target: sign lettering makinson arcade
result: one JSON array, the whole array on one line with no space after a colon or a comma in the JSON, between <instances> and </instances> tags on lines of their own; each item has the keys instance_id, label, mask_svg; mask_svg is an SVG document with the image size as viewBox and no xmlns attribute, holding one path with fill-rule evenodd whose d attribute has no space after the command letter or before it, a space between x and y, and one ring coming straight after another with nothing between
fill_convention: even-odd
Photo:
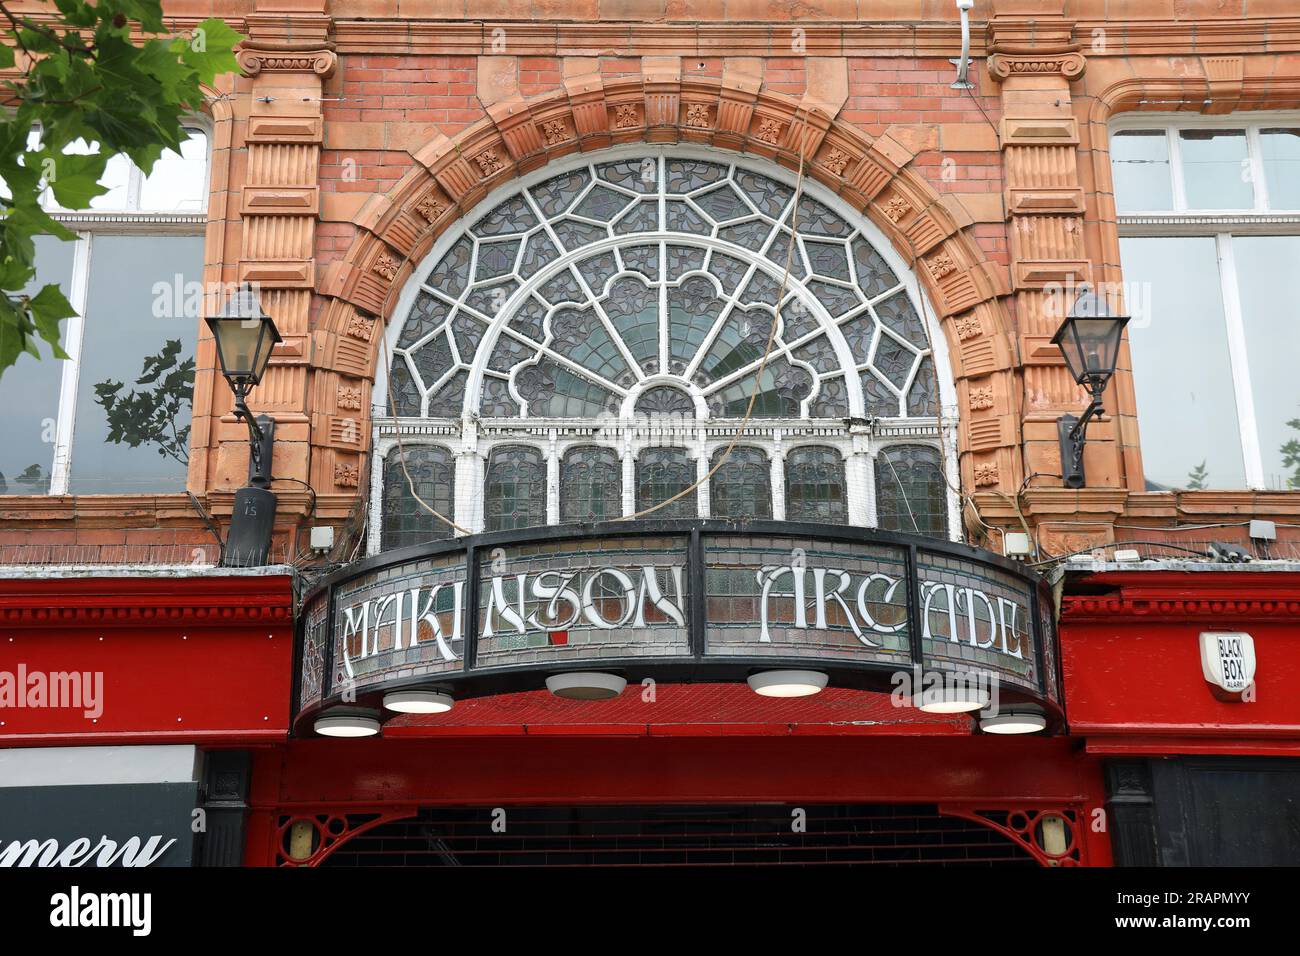
<instances>
[{"instance_id":1,"label":"sign lettering makinson arcade","mask_svg":"<svg viewBox=\"0 0 1300 956\"><path fill-rule=\"evenodd\" d=\"M835 686L890 691L902 673L972 675L996 682L1001 702L1038 704L1053 723L1060 719L1053 605L1043 580L998 555L950 542L865 529L796 523L660 520L530 529L469 536L385 553L334 573L306 597L301 614L296 728L309 733L312 719L333 707L376 706L386 692L433 687L458 699L540 688L549 675L570 671L609 671L633 680L727 682L772 668L809 668L826 673Z\"/></svg>"}]
</instances>

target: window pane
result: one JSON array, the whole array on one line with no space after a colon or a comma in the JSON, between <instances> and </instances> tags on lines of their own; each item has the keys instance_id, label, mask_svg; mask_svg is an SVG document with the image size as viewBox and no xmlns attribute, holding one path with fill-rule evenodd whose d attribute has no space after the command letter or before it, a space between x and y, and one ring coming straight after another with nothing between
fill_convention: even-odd
<instances>
[{"instance_id":1,"label":"window pane","mask_svg":"<svg viewBox=\"0 0 1300 956\"><path fill-rule=\"evenodd\" d=\"M148 211L199 212L206 208L206 174L208 158L207 135L199 130L190 130L190 136L182 145L180 156L169 149L157 160L150 174L143 181L140 198L140 210Z\"/></svg>"},{"instance_id":2,"label":"window pane","mask_svg":"<svg viewBox=\"0 0 1300 956\"><path fill-rule=\"evenodd\" d=\"M1235 237L1234 253L1247 345L1248 363L1263 464L1265 488L1286 490L1300 488L1300 357L1300 308L1290 290L1294 275L1300 274L1300 237Z\"/></svg>"},{"instance_id":3,"label":"window pane","mask_svg":"<svg viewBox=\"0 0 1300 956\"><path fill-rule=\"evenodd\" d=\"M1113 179L1118 212L1168 210L1173 208L1167 133L1162 130L1124 130L1115 132L1110 143Z\"/></svg>"},{"instance_id":4,"label":"window pane","mask_svg":"<svg viewBox=\"0 0 1300 956\"><path fill-rule=\"evenodd\" d=\"M1242 130L1215 130L1185 129L1180 131L1181 165L1184 179L1187 209L1251 209L1254 205L1253 189L1249 179L1246 133Z\"/></svg>"},{"instance_id":5,"label":"window pane","mask_svg":"<svg viewBox=\"0 0 1300 956\"><path fill-rule=\"evenodd\" d=\"M881 452L876 461L876 480L878 525L882 529L947 537L947 503L946 486L938 450L925 446L894 446Z\"/></svg>"},{"instance_id":6,"label":"window pane","mask_svg":"<svg viewBox=\"0 0 1300 956\"><path fill-rule=\"evenodd\" d=\"M128 208L128 186L132 165L125 155L119 154L109 158L105 166L104 176L100 180L100 185L105 186L108 191L92 199L89 205L91 209L102 211L120 211Z\"/></svg>"},{"instance_id":7,"label":"window pane","mask_svg":"<svg viewBox=\"0 0 1300 956\"><path fill-rule=\"evenodd\" d=\"M136 236L100 235L91 240L90 273L71 462L70 492L80 494L178 492L185 491L193 375L179 368L194 358L198 327L197 296L188 295L203 278L203 238L195 236ZM122 383L111 418L100 393L116 383ZM153 381L138 383L141 377L153 377Z\"/></svg>"},{"instance_id":8,"label":"window pane","mask_svg":"<svg viewBox=\"0 0 1300 956\"><path fill-rule=\"evenodd\" d=\"M0 481L0 494L43 494L48 492L53 456L55 423L58 415L60 383L65 361L52 358L48 346L40 344L41 360L22 353L16 363L0 375ZM75 242L63 242L52 237L40 236L35 239L36 277L24 290L24 294L35 294L45 285L56 282L68 296ZM67 321L61 323L61 338L66 335Z\"/></svg>"},{"instance_id":9,"label":"window pane","mask_svg":"<svg viewBox=\"0 0 1300 956\"><path fill-rule=\"evenodd\" d=\"M838 449L822 446L811 446L793 449L786 457L785 476L786 518L792 521L844 522L847 518L846 499L846 486L843 459Z\"/></svg>"},{"instance_id":10,"label":"window pane","mask_svg":"<svg viewBox=\"0 0 1300 956\"><path fill-rule=\"evenodd\" d=\"M1272 210L1300 210L1300 129L1276 129L1261 129L1260 136L1264 168L1267 182L1269 205Z\"/></svg>"},{"instance_id":11,"label":"window pane","mask_svg":"<svg viewBox=\"0 0 1300 956\"><path fill-rule=\"evenodd\" d=\"M450 525L436 517L410 493L411 482L422 500L448 519L454 520L454 458L449 450L438 447L409 447L405 448L406 469L402 467L401 450L393 449L384 460L383 471L382 549L387 550L451 536L453 530Z\"/></svg>"},{"instance_id":12,"label":"window pane","mask_svg":"<svg viewBox=\"0 0 1300 956\"><path fill-rule=\"evenodd\" d=\"M716 518L733 520L772 519L772 502L770 464L766 455L759 449L736 447L710 479L710 493L711 515ZM725 448L715 453L711 465L716 465Z\"/></svg>"},{"instance_id":13,"label":"window pane","mask_svg":"<svg viewBox=\"0 0 1300 956\"><path fill-rule=\"evenodd\" d=\"M485 486L485 524L488 531L507 530L544 525L546 521L547 483L546 467L540 450L525 446L503 446L492 450L488 465Z\"/></svg>"},{"instance_id":14,"label":"window pane","mask_svg":"<svg viewBox=\"0 0 1300 956\"><path fill-rule=\"evenodd\" d=\"M1226 333L1215 241L1209 237L1121 239L1121 256L1126 284L1138 290L1137 301L1128 303L1136 317L1128 326L1145 476L1147 490L1212 487L1219 488L1245 487L1245 480L1236 403Z\"/></svg>"},{"instance_id":15,"label":"window pane","mask_svg":"<svg viewBox=\"0 0 1300 956\"><path fill-rule=\"evenodd\" d=\"M620 517L622 513L622 464L615 449L592 446L585 446L567 451L561 463L560 494L561 520L568 522L586 522L610 520Z\"/></svg>"},{"instance_id":16,"label":"window pane","mask_svg":"<svg viewBox=\"0 0 1300 956\"><path fill-rule=\"evenodd\" d=\"M639 512L664 502L693 484L696 479L696 464L683 449L663 448L647 448L639 455L636 468L636 507ZM693 518L697 516L696 494L690 493L668 505L651 513L647 518Z\"/></svg>"}]
</instances>

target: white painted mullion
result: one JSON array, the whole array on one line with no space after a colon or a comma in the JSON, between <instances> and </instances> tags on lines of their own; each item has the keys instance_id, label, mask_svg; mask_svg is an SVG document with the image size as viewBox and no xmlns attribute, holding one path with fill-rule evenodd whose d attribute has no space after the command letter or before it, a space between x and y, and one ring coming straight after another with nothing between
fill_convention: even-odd
<instances>
[{"instance_id":1,"label":"white painted mullion","mask_svg":"<svg viewBox=\"0 0 1300 956\"><path fill-rule=\"evenodd\" d=\"M785 446L783 430L777 429L774 434L769 461L769 480L771 495L772 519L778 521L786 521L785 482L784 464L788 452Z\"/></svg>"},{"instance_id":2,"label":"white painted mullion","mask_svg":"<svg viewBox=\"0 0 1300 956\"><path fill-rule=\"evenodd\" d=\"M87 307L92 235L83 231L78 236L74 249L69 291L69 303L77 314L68 319L64 348L69 357L63 364L60 386L59 408L55 426L54 455L51 471L50 495L67 495L70 481L71 451L75 426L75 412Z\"/></svg>"},{"instance_id":3,"label":"white painted mullion","mask_svg":"<svg viewBox=\"0 0 1300 956\"><path fill-rule=\"evenodd\" d=\"M636 512L636 452L632 430L624 427L621 439L622 502L622 517L630 517Z\"/></svg>"},{"instance_id":4,"label":"white painted mullion","mask_svg":"<svg viewBox=\"0 0 1300 956\"><path fill-rule=\"evenodd\" d=\"M666 220L667 184L666 177L666 158L661 155L658 159L659 167L659 185L657 198L659 239L658 243L659 259L658 291L659 299L659 374L665 375L670 373L670 319L668 308L667 245L664 237L667 229Z\"/></svg>"},{"instance_id":5,"label":"white painted mullion","mask_svg":"<svg viewBox=\"0 0 1300 956\"><path fill-rule=\"evenodd\" d=\"M1246 338L1240 300L1232 236L1222 232L1216 236L1223 303L1226 323L1229 354L1232 371L1247 487L1264 489L1264 471L1258 435L1257 420L1250 380Z\"/></svg>"},{"instance_id":6,"label":"white painted mullion","mask_svg":"<svg viewBox=\"0 0 1300 956\"><path fill-rule=\"evenodd\" d=\"M1267 189L1267 184L1262 155L1262 142L1259 126L1252 125L1246 128L1248 159L1254 195L1254 209L1257 214L1267 212L1270 206Z\"/></svg>"},{"instance_id":7,"label":"white painted mullion","mask_svg":"<svg viewBox=\"0 0 1300 956\"><path fill-rule=\"evenodd\" d=\"M1178 127L1171 127L1166 130L1172 180L1173 205L1175 213L1185 213L1187 209L1181 151L1181 144Z\"/></svg>"},{"instance_id":8,"label":"white painted mullion","mask_svg":"<svg viewBox=\"0 0 1300 956\"><path fill-rule=\"evenodd\" d=\"M547 500L546 505L547 523L553 525L558 524L560 520L560 482L561 478L560 459L558 451L558 432L557 428L550 428L549 433L546 453L547 475Z\"/></svg>"},{"instance_id":9,"label":"white painted mullion","mask_svg":"<svg viewBox=\"0 0 1300 956\"><path fill-rule=\"evenodd\" d=\"M129 163L128 168L126 206L127 211L138 211L140 206L143 182L143 172L133 163Z\"/></svg>"}]
</instances>

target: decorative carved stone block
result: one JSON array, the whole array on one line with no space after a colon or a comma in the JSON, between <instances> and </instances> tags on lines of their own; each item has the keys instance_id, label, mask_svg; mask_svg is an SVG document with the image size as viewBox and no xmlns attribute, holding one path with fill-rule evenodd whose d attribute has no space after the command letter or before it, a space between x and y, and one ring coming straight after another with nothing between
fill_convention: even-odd
<instances>
[{"instance_id":1,"label":"decorative carved stone block","mask_svg":"<svg viewBox=\"0 0 1300 956\"><path fill-rule=\"evenodd\" d=\"M337 404L339 408L351 410L361 410L362 392L361 387L351 387L340 384L338 387L337 398Z\"/></svg>"},{"instance_id":2,"label":"decorative carved stone block","mask_svg":"<svg viewBox=\"0 0 1300 956\"><path fill-rule=\"evenodd\" d=\"M783 126L780 122L774 119L766 118L760 121L756 135L759 140L770 144L774 144L778 143L781 137Z\"/></svg>"},{"instance_id":3,"label":"decorative carved stone block","mask_svg":"<svg viewBox=\"0 0 1300 956\"><path fill-rule=\"evenodd\" d=\"M423 198L416 206L416 210L419 215L427 221L431 223L440 217L445 211L446 206L431 195Z\"/></svg>"},{"instance_id":4,"label":"decorative carved stone block","mask_svg":"<svg viewBox=\"0 0 1300 956\"><path fill-rule=\"evenodd\" d=\"M899 197L894 197L888 201L885 207L885 214L892 222L897 223L903 218L911 208L910 204L906 200Z\"/></svg>"},{"instance_id":5,"label":"decorative carved stone block","mask_svg":"<svg viewBox=\"0 0 1300 956\"><path fill-rule=\"evenodd\" d=\"M638 124L638 116L636 106L629 104L622 104L615 107L615 127L620 129L634 127Z\"/></svg>"},{"instance_id":6,"label":"decorative carved stone block","mask_svg":"<svg viewBox=\"0 0 1300 956\"><path fill-rule=\"evenodd\" d=\"M711 125L710 115L708 106L703 104L688 104L686 111L686 125L693 128L709 128Z\"/></svg>"},{"instance_id":7,"label":"decorative carved stone block","mask_svg":"<svg viewBox=\"0 0 1300 956\"><path fill-rule=\"evenodd\" d=\"M950 256L942 253L929 260L927 264L934 279L939 280L956 271L956 266Z\"/></svg>"},{"instance_id":8,"label":"decorative carved stone block","mask_svg":"<svg viewBox=\"0 0 1300 956\"><path fill-rule=\"evenodd\" d=\"M341 487L359 487L359 475L358 466L354 464L340 463L336 463L334 467L334 480L335 484Z\"/></svg>"},{"instance_id":9,"label":"decorative carved stone block","mask_svg":"<svg viewBox=\"0 0 1300 956\"><path fill-rule=\"evenodd\" d=\"M391 256L387 254L381 254L376 259L372 266L372 271L390 281L395 280L399 267L398 262Z\"/></svg>"},{"instance_id":10,"label":"decorative carved stone block","mask_svg":"<svg viewBox=\"0 0 1300 956\"><path fill-rule=\"evenodd\" d=\"M556 120L548 120L542 123L542 131L546 141L546 146L552 146L557 145L569 139L570 137L567 127L562 120L554 119Z\"/></svg>"},{"instance_id":11,"label":"decorative carved stone block","mask_svg":"<svg viewBox=\"0 0 1300 956\"><path fill-rule=\"evenodd\" d=\"M838 176L843 174L851 158L849 155L838 149L832 148L828 153L823 164L831 173Z\"/></svg>"},{"instance_id":12,"label":"decorative carved stone block","mask_svg":"<svg viewBox=\"0 0 1300 956\"><path fill-rule=\"evenodd\" d=\"M496 147L489 147L475 157L475 161L485 177L492 175L500 171L504 168L504 164L500 158Z\"/></svg>"},{"instance_id":13,"label":"decorative carved stone block","mask_svg":"<svg viewBox=\"0 0 1300 956\"><path fill-rule=\"evenodd\" d=\"M978 320L972 315L958 317L954 322L954 326L960 340L964 341L982 334L982 328Z\"/></svg>"},{"instance_id":14,"label":"decorative carved stone block","mask_svg":"<svg viewBox=\"0 0 1300 956\"><path fill-rule=\"evenodd\" d=\"M348 334L355 339L360 339L364 342L369 342L371 334L375 331L375 320L367 315L363 315L359 312L355 312L348 324Z\"/></svg>"}]
</instances>

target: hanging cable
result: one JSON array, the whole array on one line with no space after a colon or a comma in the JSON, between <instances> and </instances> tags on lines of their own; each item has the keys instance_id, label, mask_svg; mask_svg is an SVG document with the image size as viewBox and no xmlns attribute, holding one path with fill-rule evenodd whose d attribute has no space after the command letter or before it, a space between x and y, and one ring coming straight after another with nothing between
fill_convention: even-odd
<instances>
[{"instance_id":1,"label":"hanging cable","mask_svg":"<svg viewBox=\"0 0 1300 956\"><path fill-rule=\"evenodd\" d=\"M754 374L754 385L743 417L737 429L715 464L701 477L687 487L658 504L619 519L625 521L634 520L655 512L694 492L710 479L726 462L745 433L751 418L762 384L762 377L772 352L781 316L792 267L794 250L798 233L799 208L802 197L805 163L803 148L804 136L798 138L800 145L798 172L793 200L790 237L787 245L785 266L763 356ZM802 124L806 125L806 120L801 120Z\"/></svg>"}]
</instances>

